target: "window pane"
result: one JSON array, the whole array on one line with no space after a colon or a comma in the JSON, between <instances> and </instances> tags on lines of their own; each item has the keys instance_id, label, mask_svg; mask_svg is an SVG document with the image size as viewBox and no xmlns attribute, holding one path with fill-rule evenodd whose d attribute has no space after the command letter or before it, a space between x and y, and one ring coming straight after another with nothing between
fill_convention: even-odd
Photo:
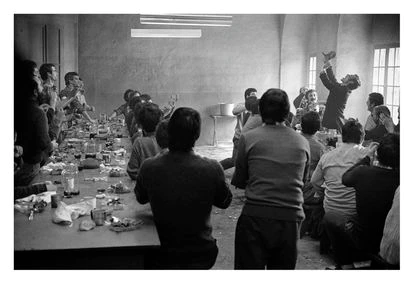
<instances>
[{"instance_id":1,"label":"window pane","mask_svg":"<svg viewBox=\"0 0 414 284\"><path fill-rule=\"evenodd\" d=\"M378 83L378 77L379 75L378 68L374 68L373 71L373 85L377 85Z\"/></svg>"},{"instance_id":2,"label":"window pane","mask_svg":"<svg viewBox=\"0 0 414 284\"><path fill-rule=\"evenodd\" d=\"M378 92L378 86L376 85L374 85L372 89L372 92Z\"/></svg>"},{"instance_id":3,"label":"window pane","mask_svg":"<svg viewBox=\"0 0 414 284\"><path fill-rule=\"evenodd\" d=\"M392 116L394 124L398 124L398 106L394 106L393 108L392 106Z\"/></svg>"},{"instance_id":4,"label":"window pane","mask_svg":"<svg viewBox=\"0 0 414 284\"><path fill-rule=\"evenodd\" d=\"M389 51L388 62L388 66L394 66L394 62L395 48L390 48Z\"/></svg>"},{"instance_id":5,"label":"window pane","mask_svg":"<svg viewBox=\"0 0 414 284\"><path fill-rule=\"evenodd\" d=\"M379 57L380 51L379 49L375 49L374 54L374 67L378 67L379 65Z\"/></svg>"},{"instance_id":6,"label":"window pane","mask_svg":"<svg viewBox=\"0 0 414 284\"><path fill-rule=\"evenodd\" d=\"M394 90L394 94L393 105L399 105L400 103L400 89L399 87L395 87Z\"/></svg>"},{"instance_id":7,"label":"window pane","mask_svg":"<svg viewBox=\"0 0 414 284\"><path fill-rule=\"evenodd\" d=\"M396 68L395 69L395 75L394 86L400 86L400 68L398 67Z\"/></svg>"},{"instance_id":8,"label":"window pane","mask_svg":"<svg viewBox=\"0 0 414 284\"><path fill-rule=\"evenodd\" d=\"M400 66L400 62L399 53L400 48L398 46L396 49L395 64L395 66Z\"/></svg>"},{"instance_id":9,"label":"window pane","mask_svg":"<svg viewBox=\"0 0 414 284\"><path fill-rule=\"evenodd\" d=\"M380 66L385 66L385 59L386 53L386 49L381 49L380 56Z\"/></svg>"},{"instance_id":10,"label":"window pane","mask_svg":"<svg viewBox=\"0 0 414 284\"><path fill-rule=\"evenodd\" d=\"M379 85L384 85L385 73L385 68L379 68Z\"/></svg>"},{"instance_id":11,"label":"window pane","mask_svg":"<svg viewBox=\"0 0 414 284\"><path fill-rule=\"evenodd\" d=\"M378 88L377 92L382 93L380 94L384 94L384 87L382 86L378 86Z\"/></svg>"},{"instance_id":12,"label":"window pane","mask_svg":"<svg viewBox=\"0 0 414 284\"><path fill-rule=\"evenodd\" d=\"M393 87L389 87L387 88L386 101L386 105L391 105L393 101Z\"/></svg>"},{"instance_id":13,"label":"window pane","mask_svg":"<svg viewBox=\"0 0 414 284\"><path fill-rule=\"evenodd\" d=\"M394 68L389 68L388 71L387 85L390 86L394 86Z\"/></svg>"}]
</instances>

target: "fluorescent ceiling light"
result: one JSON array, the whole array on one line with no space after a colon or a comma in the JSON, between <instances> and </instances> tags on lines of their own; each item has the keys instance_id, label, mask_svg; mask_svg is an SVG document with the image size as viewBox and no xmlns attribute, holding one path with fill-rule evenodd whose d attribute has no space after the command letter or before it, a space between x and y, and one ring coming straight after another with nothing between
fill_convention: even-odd
<instances>
[{"instance_id":1,"label":"fluorescent ceiling light","mask_svg":"<svg viewBox=\"0 0 414 284\"><path fill-rule=\"evenodd\" d=\"M201 36L201 30L199 29L131 29L131 37L152 38L200 38Z\"/></svg>"},{"instance_id":2,"label":"fluorescent ceiling light","mask_svg":"<svg viewBox=\"0 0 414 284\"><path fill-rule=\"evenodd\" d=\"M201 26L216 26L227 27L232 25L232 16L213 15L185 14L176 14L172 15L140 15L140 24L167 25L183 25L188 26L186 25Z\"/></svg>"}]
</instances>

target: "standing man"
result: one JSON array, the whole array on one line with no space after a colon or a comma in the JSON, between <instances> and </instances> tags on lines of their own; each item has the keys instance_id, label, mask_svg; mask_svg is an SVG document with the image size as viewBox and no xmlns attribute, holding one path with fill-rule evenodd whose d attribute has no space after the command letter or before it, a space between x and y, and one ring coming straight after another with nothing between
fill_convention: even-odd
<instances>
[{"instance_id":1,"label":"standing man","mask_svg":"<svg viewBox=\"0 0 414 284\"><path fill-rule=\"evenodd\" d=\"M234 167L238 146L239 140L241 133L243 127L249 116L249 112L246 110L245 103L247 99L252 96L257 97L257 90L254 88L249 88L245 90L244 98L245 96L245 102L239 103L234 107L232 111L233 115L237 116L237 123L235 129L235 133L233 139L233 148L232 157L225 159L219 162L223 167L224 170Z\"/></svg>"},{"instance_id":2,"label":"standing man","mask_svg":"<svg viewBox=\"0 0 414 284\"><path fill-rule=\"evenodd\" d=\"M334 75L330 61L334 57L330 56L325 56L324 65L322 70L320 74L320 78L325 87L329 90L329 94L327 99L326 106L322 122L322 126L331 129L336 129L340 132L344 123L344 111L348 98L352 91L358 88L361 84L360 80L358 75L354 74L354 75L347 74L344 78L341 79L342 83L337 82L335 75ZM332 55L331 51L328 55Z\"/></svg>"},{"instance_id":3,"label":"standing man","mask_svg":"<svg viewBox=\"0 0 414 284\"><path fill-rule=\"evenodd\" d=\"M61 126L65 118L64 113L62 107L62 103L58 95L57 89L55 85L57 78L58 74L56 68L52 63L46 63L42 64L39 70L40 75L43 81L43 90L41 94L39 94L39 105L47 104L48 108L46 112L48 120L49 130L49 136L53 143L59 140Z\"/></svg>"},{"instance_id":4,"label":"standing man","mask_svg":"<svg viewBox=\"0 0 414 284\"><path fill-rule=\"evenodd\" d=\"M200 134L201 119L199 113L195 109L181 107L177 109L172 115L168 124L168 145L169 151L162 152L156 156L145 160L139 171L135 190L136 198L140 204L150 203L161 244L161 249L155 260L155 268L162 269L209 269L214 265L218 252L216 241L212 235L211 215L212 205L223 209L231 205L232 195L226 183L223 169L217 161L196 155L193 150L194 145Z\"/></svg>"},{"instance_id":5,"label":"standing man","mask_svg":"<svg viewBox=\"0 0 414 284\"><path fill-rule=\"evenodd\" d=\"M304 218L302 206L303 201L302 188L307 175L307 170L310 158L309 144L306 139L291 128L286 126L284 121L289 112L290 106L288 97L285 91L278 89L269 89L262 96L259 103L259 107L264 125L253 129L241 135L238 152L235 165L236 169L231 183L238 188L245 189L246 203L238 220L235 239L235 269L295 269L297 254L297 244L301 222Z\"/></svg>"}]
</instances>

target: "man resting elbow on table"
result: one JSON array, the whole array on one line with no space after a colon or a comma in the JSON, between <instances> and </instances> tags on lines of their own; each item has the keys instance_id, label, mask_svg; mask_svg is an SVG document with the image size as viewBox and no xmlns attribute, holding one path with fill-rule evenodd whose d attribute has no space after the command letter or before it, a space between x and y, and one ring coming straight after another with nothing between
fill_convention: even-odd
<instances>
[{"instance_id":1,"label":"man resting elbow on table","mask_svg":"<svg viewBox=\"0 0 414 284\"><path fill-rule=\"evenodd\" d=\"M140 168L144 160L150 157L152 157L159 153L161 149L160 148L156 141L155 134L155 130L157 125L161 119L162 115L162 112L156 104L152 103L145 103L141 108L137 108L134 114L142 127L143 131L143 137L137 137L134 142L133 145L130 159L127 166L127 172L131 179L136 180Z\"/></svg>"},{"instance_id":2,"label":"man resting elbow on table","mask_svg":"<svg viewBox=\"0 0 414 284\"><path fill-rule=\"evenodd\" d=\"M210 216L213 205L223 209L229 206L232 199L232 195L226 183L223 169L217 161L196 155L193 150L194 145L200 134L200 127L201 121L199 113L195 110L190 108L178 108L171 117L168 126L168 150L144 161L138 174L135 192L138 202L142 204L150 202L155 222L161 243L161 249L154 257L154 268L161 269L210 269L215 263L218 252L216 241L212 235L212 229Z\"/></svg>"}]
</instances>

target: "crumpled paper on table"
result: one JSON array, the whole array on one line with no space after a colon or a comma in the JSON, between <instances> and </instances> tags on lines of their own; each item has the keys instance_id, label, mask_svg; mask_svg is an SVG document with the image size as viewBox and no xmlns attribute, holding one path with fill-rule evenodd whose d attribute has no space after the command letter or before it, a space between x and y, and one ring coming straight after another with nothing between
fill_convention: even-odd
<instances>
[{"instance_id":1,"label":"crumpled paper on table","mask_svg":"<svg viewBox=\"0 0 414 284\"><path fill-rule=\"evenodd\" d=\"M33 194L29 196L20 199L16 199L17 204L18 203L25 202L35 202L44 201L48 203L52 202L51 201L51 196L57 193L55 192L57 191L47 191L37 194Z\"/></svg>"},{"instance_id":2,"label":"crumpled paper on table","mask_svg":"<svg viewBox=\"0 0 414 284\"><path fill-rule=\"evenodd\" d=\"M52 162L44 166L39 170L42 172L49 173L53 171L54 170L63 170L66 165L65 163L61 162L54 163Z\"/></svg>"},{"instance_id":3,"label":"crumpled paper on table","mask_svg":"<svg viewBox=\"0 0 414 284\"><path fill-rule=\"evenodd\" d=\"M57 223L57 224L61 223L67 225L72 225L73 221L81 216L85 215L89 215L91 211L94 208L92 199L90 199L85 201L74 204L68 205L61 201L58 203L58 207L56 209L52 214L52 219L53 223Z\"/></svg>"}]
</instances>

